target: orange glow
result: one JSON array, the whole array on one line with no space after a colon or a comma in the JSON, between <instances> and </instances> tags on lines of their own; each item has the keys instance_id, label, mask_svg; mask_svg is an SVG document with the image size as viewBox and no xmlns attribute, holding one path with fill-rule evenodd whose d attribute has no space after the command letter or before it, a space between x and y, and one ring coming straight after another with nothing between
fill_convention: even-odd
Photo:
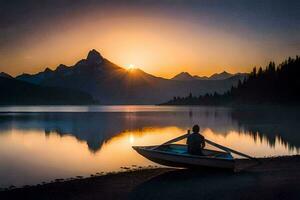
<instances>
[{"instance_id":1,"label":"orange glow","mask_svg":"<svg viewBox=\"0 0 300 200\"><path fill-rule=\"evenodd\" d=\"M6 160L2 167L7 163L17 166L21 166L18 172L18 168L14 169L16 176L20 173L24 177L23 184L29 184L25 181L40 182L46 180L52 180L56 178L62 178L73 177L79 175L87 175L98 172L117 171L121 170L121 167L130 167L134 165L140 166L157 165L137 154L132 148L133 145L157 145L183 134L187 131L176 127L172 127L156 128L154 127L122 132L118 134L102 144L99 142L99 148L96 152L90 151L86 141L80 141L71 135L67 135L61 136L55 133L51 133L46 136L43 131L33 130L27 130L23 131L15 129L0 134L0 160ZM266 137L261 140L256 140L247 133L239 133L235 131L231 131L225 134L213 132L211 129L207 129L202 132L205 137L218 143L256 157L269 156L299 154L297 149L286 144L279 138L276 138L275 144L271 147ZM185 143L185 140L178 142ZM11 179L14 179L14 175L12 175ZM26 179L26 175L31 178ZM213 148L208 145L207 148Z\"/></svg>"},{"instance_id":2,"label":"orange glow","mask_svg":"<svg viewBox=\"0 0 300 200\"><path fill-rule=\"evenodd\" d=\"M131 70L137 69L136 68L134 64L130 64L126 66L126 69L130 71Z\"/></svg>"},{"instance_id":3,"label":"orange glow","mask_svg":"<svg viewBox=\"0 0 300 200\"><path fill-rule=\"evenodd\" d=\"M85 17L79 15L67 21L60 21L51 25L45 24L22 43L22 48L18 48L14 54L2 55L0 54L1 66L5 66L6 72L16 75L23 72L34 73L43 70L48 67L53 69L61 63L68 65L74 65L76 61L86 57L88 51L94 48L101 52L102 55L113 62L125 68L130 63L134 62L135 65L147 72L155 75L169 78L182 71L187 71L192 74L203 75L210 75L216 72L220 72L225 70L232 73L237 72L248 72L255 65L259 65L266 64L270 59L281 60L292 53L282 49L285 55L278 55L268 56L269 51L257 40L252 41L244 40L246 32L235 33L223 30L215 26L209 25L200 21L196 24L191 21L186 21L163 17L156 17L149 13L122 11L111 14L95 12ZM270 42L273 42L273 38L269 37ZM104 19L103 15L108 15ZM11 51L7 48L7 52Z\"/></svg>"}]
</instances>

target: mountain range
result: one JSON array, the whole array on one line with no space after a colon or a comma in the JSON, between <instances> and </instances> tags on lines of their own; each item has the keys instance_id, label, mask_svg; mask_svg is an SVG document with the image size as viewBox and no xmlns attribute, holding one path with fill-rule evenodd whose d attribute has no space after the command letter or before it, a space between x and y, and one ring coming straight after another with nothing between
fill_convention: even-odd
<instances>
[{"instance_id":1,"label":"mountain range","mask_svg":"<svg viewBox=\"0 0 300 200\"><path fill-rule=\"evenodd\" d=\"M205 76L201 76L195 75L193 76L187 72L182 72L178 74L172 78L170 79L172 80L183 81L187 81L204 80L223 80L234 77L237 77L241 79L245 78L249 75L246 73L240 73L232 74L225 71L221 72L223 73L216 73L212 75L209 77Z\"/></svg>"},{"instance_id":2,"label":"mountain range","mask_svg":"<svg viewBox=\"0 0 300 200\"><path fill-rule=\"evenodd\" d=\"M300 95L298 91L300 91L300 83L299 79L300 67L300 57L296 56L295 58L289 57L281 63L276 66L274 61L272 61L263 69L261 66L258 70L255 66L246 80L238 83L237 87L234 87L224 94L220 94L193 96L193 93L183 97L175 97L167 102L160 105L227 105L225 106L232 105L236 106L239 105L286 105L290 106L292 105L296 106L300 105Z\"/></svg>"},{"instance_id":3,"label":"mountain range","mask_svg":"<svg viewBox=\"0 0 300 200\"><path fill-rule=\"evenodd\" d=\"M156 104L172 98L174 96L181 96L190 93L197 95L216 92L223 93L228 90L233 86L237 85L238 81L246 76L239 75L229 75L222 73L218 76L213 76L206 79L194 77L194 81L183 81L175 78L169 79L154 76L145 72L140 69L125 69L113 63L106 59L97 51L93 49L88 54L86 58L79 61L72 66L68 66L61 64L54 70L47 68L43 71L35 74L22 74L13 79L20 81L25 82L42 87L61 88L69 89L91 95L98 103L103 104Z\"/></svg>"}]
</instances>

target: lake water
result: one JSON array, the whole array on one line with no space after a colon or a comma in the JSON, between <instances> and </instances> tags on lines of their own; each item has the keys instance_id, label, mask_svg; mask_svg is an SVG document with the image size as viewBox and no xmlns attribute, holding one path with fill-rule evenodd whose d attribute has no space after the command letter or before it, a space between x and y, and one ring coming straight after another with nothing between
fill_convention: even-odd
<instances>
[{"instance_id":1,"label":"lake water","mask_svg":"<svg viewBox=\"0 0 300 200\"><path fill-rule=\"evenodd\" d=\"M160 144L168 140L185 133L195 124L199 124L203 135L207 138L221 144L256 157L299 154L300 140L300 114L299 109L289 108L265 108L237 109L214 107L129 106L38 106L34 107L0 107L0 187L6 187L12 185L19 186L47 182L59 178L68 178L78 176L86 176L100 172L120 171L122 167L157 165L137 154L130 146L136 145L151 145Z\"/></svg>"}]
</instances>

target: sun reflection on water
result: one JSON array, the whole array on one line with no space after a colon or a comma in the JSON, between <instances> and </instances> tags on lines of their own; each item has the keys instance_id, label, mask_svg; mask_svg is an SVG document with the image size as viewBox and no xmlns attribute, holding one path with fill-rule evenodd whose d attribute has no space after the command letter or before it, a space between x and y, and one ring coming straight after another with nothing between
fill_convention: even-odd
<instances>
[{"instance_id":1,"label":"sun reflection on water","mask_svg":"<svg viewBox=\"0 0 300 200\"><path fill-rule=\"evenodd\" d=\"M21 185L41 182L58 178L64 178L79 175L87 175L98 172L117 171L122 167L135 165L140 166L157 165L137 154L132 148L133 145L157 145L187 132L186 130L173 126L169 127L152 127L133 130L126 130L107 140L102 145L99 140L100 149L95 152L90 150L87 141L79 140L75 137L71 135L60 135L54 132L49 134L38 130L23 130L13 129L0 135L0 158L1 162L0 171L0 177L6 177L6 183L12 183L15 185ZM272 144L267 137L256 134L245 132L230 131L225 134L216 132L211 129L206 129L202 132L205 137L218 143L256 157L299 154L299 149L290 145L278 136ZM179 143L185 143L184 140ZM0 185L4 183L0 182Z\"/></svg>"}]
</instances>

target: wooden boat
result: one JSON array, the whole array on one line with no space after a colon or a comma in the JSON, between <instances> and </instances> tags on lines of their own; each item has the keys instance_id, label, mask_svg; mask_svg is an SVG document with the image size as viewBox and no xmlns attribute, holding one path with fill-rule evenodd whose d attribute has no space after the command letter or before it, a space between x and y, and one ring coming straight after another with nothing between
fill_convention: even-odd
<instances>
[{"instance_id":1,"label":"wooden boat","mask_svg":"<svg viewBox=\"0 0 300 200\"><path fill-rule=\"evenodd\" d=\"M140 154L150 160L159 164L173 167L192 168L216 168L229 169L233 170L235 165L234 159L230 152L225 152L206 149L203 149L203 156L193 155L187 153L187 146L178 144L162 144L164 145L152 146L133 146L133 148Z\"/></svg>"}]
</instances>

